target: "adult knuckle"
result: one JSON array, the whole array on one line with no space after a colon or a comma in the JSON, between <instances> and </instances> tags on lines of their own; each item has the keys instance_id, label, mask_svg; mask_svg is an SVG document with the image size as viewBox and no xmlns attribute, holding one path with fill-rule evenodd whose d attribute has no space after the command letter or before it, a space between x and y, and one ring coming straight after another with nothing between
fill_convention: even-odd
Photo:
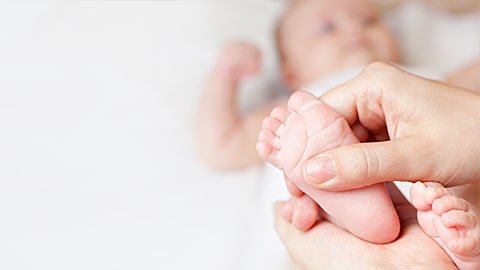
<instances>
[{"instance_id":1,"label":"adult knuckle","mask_svg":"<svg viewBox=\"0 0 480 270\"><path fill-rule=\"evenodd\" d=\"M392 64L380 61L375 61L371 63L365 68L368 70L368 71L377 73L381 72L382 73L390 73L394 75L400 73L401 71L399 68Z\"/></svg>"},{"instance_id":2,"label":"adult knuckle","mask_svg":"<svg viewBox=\"0 0 480 270\"><path fill-rule=\"evenodd\" d=\"M400 69L395 66L391 64L380 61L375 61L366 66L364 70L364 75L368 77L370 82L372 82L372 85L378 86L379 85L386 85L390 83L395 83L399 81L404 73Z\"/></svg>"}]
</instances>

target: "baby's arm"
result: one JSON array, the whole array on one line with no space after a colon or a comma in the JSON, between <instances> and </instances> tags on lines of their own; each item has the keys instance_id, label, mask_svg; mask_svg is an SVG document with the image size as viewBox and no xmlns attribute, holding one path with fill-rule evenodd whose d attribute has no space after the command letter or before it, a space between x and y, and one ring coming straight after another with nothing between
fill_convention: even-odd
<instances>
[{"instance_id":1,"label":"baby's arm","mask_svg":"<svg viewBox=\"0 0 480 270\"><path fill-rule=\"evenodd\" d=\"M447 78L447 82L453 85L459 86L473 91L480 94L480 59L454 73Z\"/></svg>"},{"instance_id":2,"label":"baby's arm","mask_svg":"<svg viewBox=\"0 0 480 270\"><path fill-rule=\"evenodd\" d=\"M215 67L211 72L201 98L197 126L197 142L200 155L203 160L214 168L227 170L232 169L240 169L261 161L256 152L255 146L262 121L268 114L274 106L273 104L250 114L242 115L237 106L237 88L241 79L258 73L260 68L260 53L254 46L243 43L233 43L224 48Z\"/></svg>"}]
</instances>

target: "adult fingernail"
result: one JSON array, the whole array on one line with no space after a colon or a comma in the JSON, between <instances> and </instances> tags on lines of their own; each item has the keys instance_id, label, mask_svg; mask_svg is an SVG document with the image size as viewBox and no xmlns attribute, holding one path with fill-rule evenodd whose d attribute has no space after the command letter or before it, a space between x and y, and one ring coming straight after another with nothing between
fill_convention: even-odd
<instances>
[{"instance_id":1,"label":"adult fingernail","mask_svg":"<svg viewBox=\"0 0 480 270\"><path fill-rule=\"evenodd\" d=\"M308 183L313 184L321 184L333 179L335 177L335 173L333 163L331 159L327 157L317 157L307 162L305 166L305 178Z\"/></svg>"}]
</instances>

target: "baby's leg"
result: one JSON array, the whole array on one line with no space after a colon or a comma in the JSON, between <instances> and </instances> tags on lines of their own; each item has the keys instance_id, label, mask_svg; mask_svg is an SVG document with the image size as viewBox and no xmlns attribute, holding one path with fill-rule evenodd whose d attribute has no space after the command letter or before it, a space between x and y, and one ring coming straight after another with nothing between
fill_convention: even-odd
<instances>
[{"instance_id":1,"label":"baby's leg","mask_svg":"<svg viewBox=\"0 0 480 270\"><path fill-rule=\"evenodd\" d=\"M360 189L342 192L331 192L313 188L306 183L303 176L303 164L308 160L327 150L346 144L359 143L345 119L325 104L307 92L296 92L289 100L289 111L283 108L278 108L272 111L271 117L265 118L257 147L260 156L280 169L303 191L319 204L329 217L337 224L343 227L355 235L365 240L376 243L385 243L393 241L398 235L400 226L397 214L383 183Z\"/></svg>"},{"instance_id":2,"label":"baby's leg","mask_svg":"<svg viewBox=\"0 0 480 270\"><path fill-rule=\"evenodd\" d=\"M412 203L418 210L417 214L419 224L425 232L427 234L439 243L442 248L447 252L460 270L476 270L480 269L480 227L478 214L473 206L465 200L457 196L451 191L436 183L425 183L417 182L411 189L411 199Z\"/></svg>"}]
</instances>

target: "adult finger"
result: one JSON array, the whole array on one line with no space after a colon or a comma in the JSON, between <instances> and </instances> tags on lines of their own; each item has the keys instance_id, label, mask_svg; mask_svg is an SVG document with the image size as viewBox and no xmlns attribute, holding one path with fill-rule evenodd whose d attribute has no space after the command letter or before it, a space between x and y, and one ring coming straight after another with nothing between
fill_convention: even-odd
<instances>
[{"instance_id":1,"label":"adult finger","mask_svg":"<svg viewBox=\"0 0 480 270\"><path fill-rule=\"evenodd\" d=\"M417 138L402 138L394 141L354 144L341 147L328 151L306 162L304 166L305 181L313 187L335 191L347 190L364 187L377 183L395 180L428 179L434 165L432 159L425 158L432 156L432 150L429 143L425 143Z\"/></svg>"},{"instance_id":2,"label":"adult finger","mask_svg":"<svg viewBox=\"0 0 480 270\"><path fill-rule=\"evenodd\" d=\"M363 187L380 182L395 180L415 181L420 180L436 181L446 186L455 186L465 184L480 179L479 155L480 147L478 143L480 114L480 97L471 92L416 76L384 63L373 63L366 68L355 78L319 97L344 117L350 125L360 124L377 141L392 140L387 142L360 144L345 146L323 153L307 163L304 169L307 182L316 187L336 191Z\"/></svg>"}]
</instances>

